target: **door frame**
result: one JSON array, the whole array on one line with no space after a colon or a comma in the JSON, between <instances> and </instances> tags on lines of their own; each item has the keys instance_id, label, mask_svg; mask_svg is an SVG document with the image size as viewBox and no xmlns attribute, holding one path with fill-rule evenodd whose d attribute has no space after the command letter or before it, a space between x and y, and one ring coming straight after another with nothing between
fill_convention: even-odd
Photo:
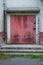
<instances>
[{"instance_id":1,"label":"door frame","mask_svg":"<svg viewBox=\"0 0 43 65\"><path fill-rule=\"evenodd\" d=\"M35 15L36 17L36 44L39 44L39 41L38 30L39 32L38 28L39 24L38 26L38 21L39 15L36 13L22 13L24 14L20 13L9 13L11 14L7 14L7 22L6 20L7 24L7 44L10 44L10 16L13 15ZM12 45L13 45L13 44L12 43ZM29 45L30 45L30 44L29 43Z\"/></svg>"}]
</instances>

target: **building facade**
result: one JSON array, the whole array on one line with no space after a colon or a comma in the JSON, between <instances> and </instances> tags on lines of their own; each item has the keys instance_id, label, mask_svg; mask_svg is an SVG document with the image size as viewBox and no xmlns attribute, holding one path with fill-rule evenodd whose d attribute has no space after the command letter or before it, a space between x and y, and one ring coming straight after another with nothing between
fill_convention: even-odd
<instances>
[{"instance_id":1,"label":"building facade","mask_svg":"<svg viewBox=\"0 0 43 65\"><path fill-rule=\"evenodd\" d=\"M3 0L5 1L1 0L0 1L0 43L5 42L8 44L31 44L40 45L38 44L43 45L43 0Z\"/></svg>"}]
</instances>

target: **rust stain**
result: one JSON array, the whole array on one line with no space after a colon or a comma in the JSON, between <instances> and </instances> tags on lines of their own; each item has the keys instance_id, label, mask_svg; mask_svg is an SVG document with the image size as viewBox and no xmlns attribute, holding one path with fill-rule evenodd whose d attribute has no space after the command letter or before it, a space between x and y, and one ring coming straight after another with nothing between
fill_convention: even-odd
<instances>
[{"instance_id":1,"label":"rust stain","mask_svg":"<svg viewBox=\"0 0 43 65\"><path fill-rule=\"evenodd\" d=\"M4 42L3 41L3 34L4 33L0 32L0 43Z\"/></svg>"},{"instance_id":2,"label":"rust stain","mask_svg":"<svg viewBox=\"0 0 43 65\"><path fill-rule=\"evenodd\" d=\"M40 32L40 43L43 44L43 32Z\"/></svg>"},{"instance_id":3,"label":"rust stain","mask_svg":"<svg viewBox=\"0 0 43 65\"><path fill-rule=\"evenodd\" d=\"M27 44L32 44L36 43L36 16L30 16L32 15L26 16L28 15L23 16L25 15L19 15L21 16L15 15L17 16L12 15L10 18L10 43L16 43L17 45L17 43L21 44L22 42L22 44L29 43Z\"/></svg>"}]
</instances>

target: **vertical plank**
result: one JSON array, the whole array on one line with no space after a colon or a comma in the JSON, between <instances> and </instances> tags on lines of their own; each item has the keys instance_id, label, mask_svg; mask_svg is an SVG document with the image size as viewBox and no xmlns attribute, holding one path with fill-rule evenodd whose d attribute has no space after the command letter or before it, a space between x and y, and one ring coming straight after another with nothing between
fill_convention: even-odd
<instances>
[{"instance_id":1,"label":"vertical plank","mask_svg":"<svg viewBox=\"0 0 43 65\"><path fill-rule=\"evenodd\" d=\"M36 42L36 16L34 15L14 15L10 16L10 42L13 43L19 44L17 43L22 44L20 43L24 44L26 43L29 44L35 44Z\"/></svg>"}]
</instances>

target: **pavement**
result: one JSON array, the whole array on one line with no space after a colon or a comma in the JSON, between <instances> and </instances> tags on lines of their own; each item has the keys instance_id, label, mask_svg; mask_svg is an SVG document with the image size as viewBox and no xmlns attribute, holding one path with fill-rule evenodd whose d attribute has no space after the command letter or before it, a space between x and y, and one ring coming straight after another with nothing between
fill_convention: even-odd
<instances>
[{"instance_id":1,"label":"pavement","mask_svg":"<svg viewBox=\"0 0 43 65\"><path fill-rule=\"evenodd\" d=\"M1 61L0 60L0 65L43 65L43 59L34 59L22 58L11 58L13 59L9 59Z\"/></svg>"}]
</instances>

